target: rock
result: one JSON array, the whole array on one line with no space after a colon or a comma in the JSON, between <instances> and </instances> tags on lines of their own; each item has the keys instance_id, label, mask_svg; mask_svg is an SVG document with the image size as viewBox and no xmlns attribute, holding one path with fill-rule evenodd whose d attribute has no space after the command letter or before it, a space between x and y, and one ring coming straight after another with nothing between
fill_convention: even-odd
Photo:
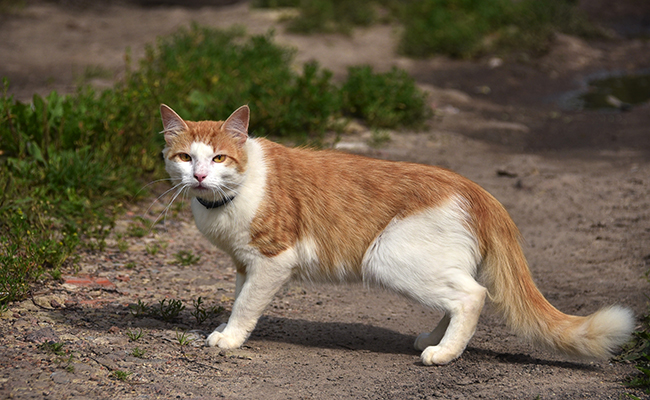
<instances>
[{"instance_id":1,"label":"rock","mask_svg":"<svg viewBox=\"0 0 650 400\"><path fill-rule=\"evenodd\" d=\"M54 342L56 343L60 341L60 339L50 326L45 328L42 328L37 330L30 333L25 337L26 341L34 343L39 345L48 342Z\"/></svg>"},{"instance_id":2,"label":"rock","mask_svg":"<svg viewBox=\"0 0 650 400\"><path fill-rule=\"evenodd\" d=\"M50 294L34 297L33 300L34 304L42 308L51 309L64 308L67 297L63 295L55 294Z\"/></svg>"}]
</instances>

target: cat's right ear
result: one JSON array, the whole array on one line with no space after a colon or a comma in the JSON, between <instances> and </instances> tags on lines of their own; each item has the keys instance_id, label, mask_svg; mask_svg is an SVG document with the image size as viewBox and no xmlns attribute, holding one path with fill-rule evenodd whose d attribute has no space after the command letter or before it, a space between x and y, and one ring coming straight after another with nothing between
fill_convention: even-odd
<instances>
[{"instance_id":1,"label":"cat's right ear","mask_svg":"<svg viewBox=\"0 0 650 400\"><path fill-rule=\"evenodd\" d=\"M234 138L238 140L240 145L244 144L248 138L248 131L250 115L250 108L245 104L233 112L223 124L222 129L231 134Z\"/></svg>"},{"instance_id":2,"label":"cat's right ear","mask_svg":"<svg viewBox=\"0 0 650 400\"><path fill-rule=\"evenodd\" d=\"M161 117L163 125L163 132L165 137L165 141L169 143L170 139L180 134L185 131L189 130L189 128L185 122L178 114L165 104L161 104L160 109Z\"/></svg>"}]
</instances>

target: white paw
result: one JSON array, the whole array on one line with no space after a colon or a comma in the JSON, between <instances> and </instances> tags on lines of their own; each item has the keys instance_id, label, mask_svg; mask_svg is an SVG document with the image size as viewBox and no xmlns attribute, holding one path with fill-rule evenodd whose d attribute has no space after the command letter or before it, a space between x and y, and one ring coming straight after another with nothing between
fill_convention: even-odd
<instances>
[{"instance_id":1,"label":"white paw","mask_svg":"<svg viewBox=\"0 0 650 400\"><path fill-rule=\"evenodd\" d=\"M439 346L429 346L424 349L421 355L421 361L426 365L443 365L447 364L452 361L460 355L450 352Z\"/></svg>"},{"instance_id":2,"label":"white paw","mask_svg":"<svg viewBox=\"0 0 650 400\"><path fill-rule=\"evenodd\" d=\"M218 347L225 350L238 348L242 345L244 340L239 339L223 333L226 327L226 324L222 324L209 335L206 340L206 344L211 347Z\"/></svg>"}]
</instances>

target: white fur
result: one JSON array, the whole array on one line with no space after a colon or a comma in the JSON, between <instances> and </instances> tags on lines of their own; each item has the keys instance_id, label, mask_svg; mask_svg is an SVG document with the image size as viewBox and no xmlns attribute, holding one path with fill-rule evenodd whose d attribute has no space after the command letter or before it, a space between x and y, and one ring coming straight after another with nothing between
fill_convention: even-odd
<instances>
[{"instance_id":1,"label":"white fur","mask_svg":"<svg viewBox=\"0 0 650 400\"><path fill-rule=\"evenodd\" d=\"M242 265L248 265L251 259L258 256L259 252L250 245L250 225L265 195L266 177L266 166L263 155L263 151L258 142L250 138L245 144L248 155L248 165L235 190L237 194L231 203L226 206L212 209L206 209L194 198L192 202L192 210L198 229L215 245L226 252Z\"/></svg>"},{"instance_id":2,"label":"white fur","mask_svg":"<svg viewBox=\"0 0 650 400\"><path fill-rule=\"evenodd\" d=\"M459 356L474 333L487 291L473 279L481 259L477 240L467 227L467 216L462 199L454 198L445 204L402 219L394 219L368 249L362 262L363 278L365 282L391 289L430 307L443 310L445 315L434 332L419 335L414 346L423 352L421 357L424 364L446 364Z\"/></svg>"}]
</instances>

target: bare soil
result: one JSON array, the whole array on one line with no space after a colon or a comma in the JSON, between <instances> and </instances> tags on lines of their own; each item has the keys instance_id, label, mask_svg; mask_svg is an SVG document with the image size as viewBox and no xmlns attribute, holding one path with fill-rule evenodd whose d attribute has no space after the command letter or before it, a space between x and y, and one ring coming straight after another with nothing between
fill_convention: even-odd
<instances>
[{"instance_id":1,"label":"bare soil","mask_svg":"<svg viewBox=\"0 0 650 400\"><path fill-rule=\"evenodd\" d=\"M643 394L620 384L635 371L632 365L614 362L570 360L535 348L513 336L488 308L483 314L476 335L461 358L444 367L423 367L412 345L416 335L433 327L440 315L388 293L359 286L314 286L291 282L274 300L243 349L225 352L202 346L205 335L227 318L233 301L234 269L229 259L198 234L186 206L167 215L165 223L140 239L124 234L138 215L158 216L164 207L153 200L135 205L119 222L106 251L82 253L78 275L39 288L30 299L11 305L0 320L0 398L161 398L296 399L300 398L429 399L434 398L619 399L626 393ZM222 28L238 22L257 34L277 25L277 41L298 48L297 63L314 58L341 78L348 65L367 63L382 71L394 65L409 70L432 95L430 100L437 116L423 132L390 132L391 141L378 148L367 145L373 134L361 128L342 137L339 148L378 157L447 166L481 184L506 206L526 239L525 250L538 286L552 303L566 313L585 315L609 304L623 304L641 315L647 308L648 283L644 276L650 265L650 105L641 105L627 112L566 111L559 106L562 94L580 87L586 76L604 70L634 71L650 67L650 42L620 37L603 42L588 42L561 35L549 55L529 62L459 61L438 57L422 62L394 55L396 27L379 26L357 31L350 37L336 35L296 36L284 33L274 11L251 11L246 3L215 6L196 1L190 7L108 2L99 5L73 0L58 3L28 2L25 8L0 17L0 75L10 77L10 93L27 102L33 93L70 92L87 67L112 72L91 82L98 86L111 84L123 71L125 47L130 47L135 58L143 54L144 45L193 21ZM187 307L176 320L168 321L133 315L128 306L141 301L154 305L164 298L181 300ZM192 316L192 302L201 296L206 307L221 306L226 310L200 323ZM181 266L174 255L188 249L201 260L189 266ZM601 2L585 2L592 14L606 19ZM58 355L39 346L43 342L65 343ZM132 342L128 332L142 332L142 337ZM135 348L145 351L140 357L133 356Z\"/></svg>"}]
</instances>

